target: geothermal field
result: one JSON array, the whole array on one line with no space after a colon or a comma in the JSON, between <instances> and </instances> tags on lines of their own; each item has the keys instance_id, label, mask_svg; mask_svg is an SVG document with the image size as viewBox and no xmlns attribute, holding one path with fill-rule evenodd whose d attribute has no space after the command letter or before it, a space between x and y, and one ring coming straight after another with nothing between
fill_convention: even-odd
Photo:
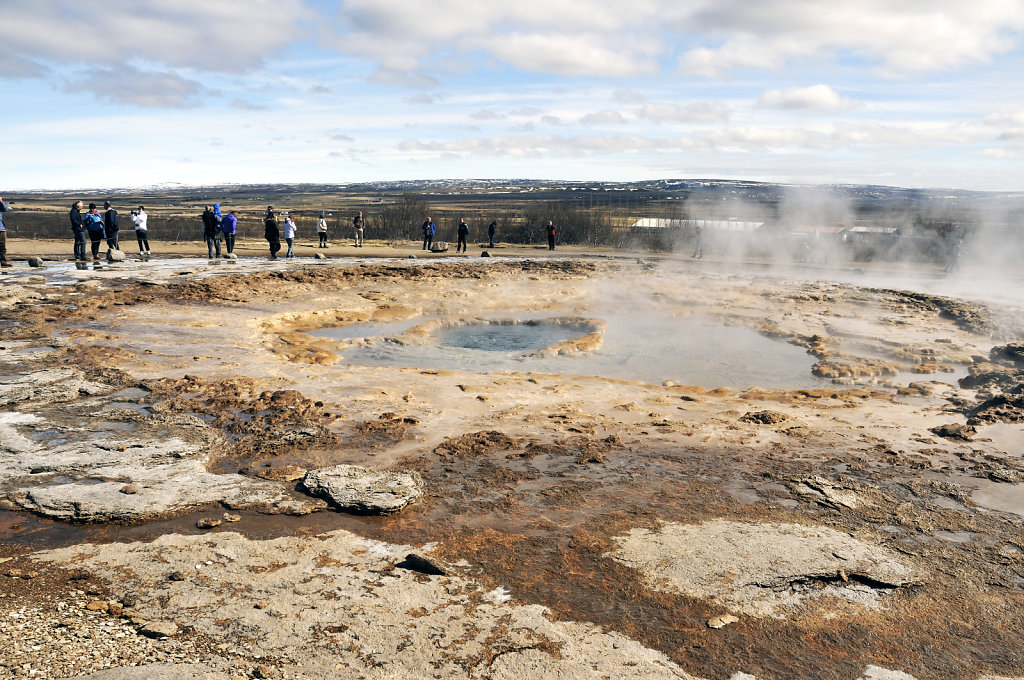
<instances>
[{"instance_id":1,"label":"geothermal field","mask_svg":"<svg viewBox=\"0 0 1024 680\"><path fill-rule=\"evenodd\" d=\"M33 270L20 262L0 277L0 652L2 677L187 678L819 678L850 680L1024 677L1024 307L1020 275L978 271L946 276L938 265L767 263L615 251L492 251L492 257L408 257L412 245L387 257L355 257L355 249L273 263L253 256L219 264L182 256L82 267L55 261Z\"/></svg>"}]
</instances>

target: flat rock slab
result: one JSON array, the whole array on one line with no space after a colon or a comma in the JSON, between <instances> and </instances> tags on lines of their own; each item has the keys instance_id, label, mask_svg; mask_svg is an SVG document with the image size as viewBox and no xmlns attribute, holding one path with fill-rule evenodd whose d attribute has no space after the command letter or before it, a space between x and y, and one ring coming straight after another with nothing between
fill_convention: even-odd
<instances>
[{"instance_id":1,"label":"flat rock slab","mask_svg":"<svg viewBox=\"0 0 1024 680\"><path fill-rule=\"evenodd\" d=\"M302 485L312 494L326 500L342 510L360 514L388 514L399 511L422 496L420 477L416 473L408 472L374 471L363 467L351 465L339 465L329 468L323 468L307 472Z\"/></svg>"},{"instance_id":2,"label":"flat rock slab","mask_svg":"<svg viewBox=\"0 0 1024 680\"><path fill-rule=\"evenodd\" d=\"M657 531L635 529L615 539L620 548L608 556L641 572L651 588L711 600L736 612L758 617L785 618L787 613L813 599L829 598L871 609L881 608L880 598L886 593L915 583L915 572L890 551L827 527L770 523L763 524L729 521L719 519L696 525L667 524Z\"/></svg>"}]
</instances>

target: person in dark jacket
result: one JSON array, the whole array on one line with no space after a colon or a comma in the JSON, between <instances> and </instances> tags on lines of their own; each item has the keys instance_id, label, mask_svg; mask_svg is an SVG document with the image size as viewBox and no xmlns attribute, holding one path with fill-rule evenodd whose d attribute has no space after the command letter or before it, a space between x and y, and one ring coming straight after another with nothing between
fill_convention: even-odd
<instances>
[{"instance_id":1,"label":"person in dark jacket","mask_svg":"<svg viewBox=\"0 0 1024 680\"><path fill-rule=\"evenodd\" d=\"M456 253L460 252L460 247L462 252L466 252L467 248L467 240L469 232L469 227L464 219L460 219L457 232L457 246Z\"/></svg>"},{"instance_id":2,"label":"person in dark jacket","mask_svg":"<svg viewBox=\"0 0 1024 680\"><path fill-rule=\"evenodd\" d=\"M555 250L555 227L552 221L549 221L546 228L547 233L549 250Z\"/></svg>"},{"instance_id":3,"label":"person in dark jacket","mask_svg":"<svg viewBox=\"0 0 1024 680\"><path fill-rule=\"evenodd\" d=\"M227 254L232 254L235 242L237 227L237 212L233 210L226 215L224 215L221 224L221 229L224 234L226 249Z\"/></svg>"},{"instance_id":4,"label":"person in dark jacket","mask_svg":"<svg viewBox=\"0 0 1024 680\"><path fill-rule=\"evenodd\" d=\"M277 252L281 249L280 232L277 220L272 206L268 206L264 219L265 229L265 238L268 242L270 250L270 259L277 259Z\"/></svg>"},{"instance_id":5,"label":"person in dark jacket","mask_svg":"<svg viewBox=\"0 0 1024 680\"><path fill-rule=\"evenodd\" d=\"M104 224L103 217L99 213L95 203L90 203L88 212L83 218L89 237L91 244L91 251L94 261L100 259L99 256L100 245L104 237Z\"/></svg>"},{"instance_id":6,"label":"person in dark jacket","mask_svg":"<svg viewBox=\"0 0 1024 680\"><path fill-rule=\"evenodd\" d=\"M204 229L204 239L208 247L208 259L221 258L221 231L215 214L210 206L206 206L201 218Z\"/></svg>"},{"instance_id":7,"label":"person in dark jacket","mask_svg":"<svg viewBox=\"0 0 1024 680\"><path fill-rule=\"evenodd\" d=\"M108 248L112 250L119 250L119 224L116 210L112 208L110 201L104 202L104 213L103 217L104 227Z\"/></svg>"},{"instance_id":8,"label":"person in dark jacket","mask_svg":"<svg viewBox=\"0 0 1024 680\"><path fill-rule=\"evenodd\" d=\"M432 245L433 237L436 232L436 228L430 216L428 216L422 226L423 235L424 239L423 244L423 250L429 250Z\"/></svg>"},{"instance_id":9,"label":"person in dark jacket","mask_svg":"<svg viewBox=\"0 0 1024 680\"><path fill-rule=\"evenodd\" d=\"M86 231L85 226L81 212L83 205L81 201L76 201L71 208L69 215L71 227L74 237L74 258L76 262L86 261Z\"/></svg>"},{"instance_id":10,"label":"person in dark jacket","mask_svg":"<svg viewBox=\"0 0 1024 680\"><path fill-rule=\"evenodd\" d=\"M3 223L2 214L9 211L9 207L0 197L0 267L10 267L13 265L7 260L6 253L6 228Z\"/></svg>"},{"instance_id":11,"label":"person in dark jacket","mask_svg":"<svg viewBox=\"0 0 1024 680\"><path fill-rule=\"evenodd\" d=\"M496 232L497 224L497 220L493 220L488 227L489 248L494 248L494 237Z\"/></svg>"}]
</instances>

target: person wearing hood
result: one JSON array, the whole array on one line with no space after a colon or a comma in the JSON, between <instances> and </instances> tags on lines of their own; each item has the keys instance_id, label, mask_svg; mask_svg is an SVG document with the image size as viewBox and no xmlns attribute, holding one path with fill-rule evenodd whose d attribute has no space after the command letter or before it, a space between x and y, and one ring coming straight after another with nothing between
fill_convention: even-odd
<instances>
[{"instance_id":1,"label":"person wearing hood","mask_svg":"<svg viewBox=\"0 0 1024 680\"><path fill-rule=\"evenodd\" d=\"M275 213L272 206L268 206L264 219L265 229L265 238L268 242L270 251L270 259L273 260L277 259L277 252L281 249L280 238L280 232Z\"/></svg>"},{"instance_id":2,"label":"person wearing hood","mask_svg":"<svg viewBox=\"0 0 1024 680\"><path fill-rule=\"evenodd\" d=\"M81 212L82 206L82 201L76 201L73 205L69 214L71 226L74 237L74 257L76 262L86 261L86 233L85 226Z\"/></svg>"},{"instance_id":3,"label":"person wearing hood","mask_svg":"<svg viewBox=\"0 0 1024 680\"><path fill-rule=\"evenodd\" d=\"M284 226L284 236L287 247L286 258L293 258L294 256L293 248L296 231L296 226L291 217L286 214Z\"/></svg>"},{"instance_id":4,"label":"person wearing hood","mask_svg":"<svg viewBox=\"0 0 1024 680\"><path fill-rule=\"evenodd\" d=\"M221 224L221 231L223 231L227 254L232 254L235 243L237 228L237 212L233 210L226 215L224 215Z\"/></svg>"},{"instance_id":5,"label":"person wearing hood","mask_svg":"<svg viewBox=\"0 0 1024 680\"><path fill-rule=\"evenodd\" d=\"M219 224L213 211L210 206L206 206L201 218L204 226L204 239L208 247L208 259L221 258L221 232Z\"/></svg>"}]
</instances>

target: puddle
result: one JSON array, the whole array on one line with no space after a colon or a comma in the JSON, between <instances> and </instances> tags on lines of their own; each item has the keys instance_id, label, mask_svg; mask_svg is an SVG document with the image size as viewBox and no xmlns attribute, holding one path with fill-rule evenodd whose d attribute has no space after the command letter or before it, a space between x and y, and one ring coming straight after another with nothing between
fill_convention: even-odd
<instances>
[{"instance_id":1,"label":"puddle","mask_svg":"<svg viewBox=\"0 0 1024 680\"><path fill-rule=\"evenodd\" d=\"M832 384L828 379L819 378L810 373L815 360L804 349L768 338L748 328L729 327L690 317L681 318L655 314L616 313L595 316L608 323L601 348L591 353L567 356L523 356L531 351L583 334L577 329L535 318L515 325L468 325L438 330L434 343L410 345L387 341L343 351L345 363L377 367L395 367L482 372L502 371L586 375L658 384L669 380L684 384L741 389L752 387L787 389ZM335 339L379 336L392 337L423 321L394 324L351 326L320 330L314 334Z\"/></svg>"},{"instance_id":2,"label":"puddle","mask_svg":"<svg viewBox=\"0 0 1024 680\"><path fill-rule=\"evenodd\" d=\"M971 500L979 506L992 510L1013 513L1024 517L1024 484L1015 484L999 483L981 479L976 479L971 482L978 487L971 496Z\"/></svg>"},{"instance_id":3,"label":"puddle","mask_svg":"<svg viewBox=\"0 0 1024 680\"><path fill-rule=\"evenodd\" d=\"M976 439L986 438L991 440L993 445L1005 454L1016 457L1020 457L1024 451L1024 426L1020 423L1000 423L980 427Z\"/></svg>"}]
</instances>

